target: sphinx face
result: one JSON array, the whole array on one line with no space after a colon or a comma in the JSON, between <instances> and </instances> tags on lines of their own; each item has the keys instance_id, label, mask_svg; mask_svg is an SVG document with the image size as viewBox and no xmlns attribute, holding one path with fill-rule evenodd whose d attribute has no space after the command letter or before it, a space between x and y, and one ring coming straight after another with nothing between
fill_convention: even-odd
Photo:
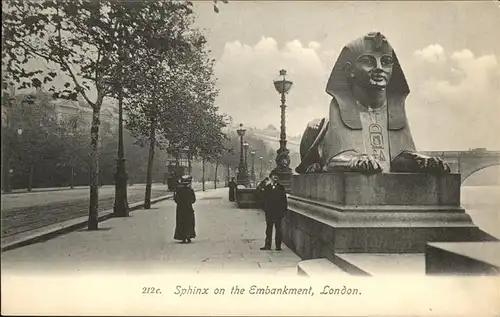
<instances>
[{"instance_id":1,"label":"sphinx face","mask_svg":"<svg viewBox=\"0 0 500 317\"><path fill-rule=\"evenodd\" d=\"M353 66L352 75L351 75L358 86L366 88L373 88L384 89L388 84L392 75L394 60L392 54L377 52L367 52L359 56Z\"/></svg>"}]
</instances>

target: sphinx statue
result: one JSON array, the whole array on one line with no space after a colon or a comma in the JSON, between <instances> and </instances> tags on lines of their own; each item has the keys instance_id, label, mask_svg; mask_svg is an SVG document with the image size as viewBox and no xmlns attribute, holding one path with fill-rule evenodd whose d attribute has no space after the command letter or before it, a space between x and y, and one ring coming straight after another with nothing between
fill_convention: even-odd
<instances>
[{"instance_id":1,"label":"sphinx statue","mask_svg":"<svg viewBox=\"0 0 500 317\"><path fill-rule=\"evenodd\" d=\"M300 146L301 163L295 168L298 174L343 171L351 171L367 173L395 172L420 173L450 173L450 168L442 159L423 155L416 152L405 111L405 100L410 91L403 72L393 49L385 37L377 31L357 39L345 46L333 68L326 87L326 92L332 96L329 112L329 118L315 119L309 123L302 138Z\"/></svg>"}]
</instances>

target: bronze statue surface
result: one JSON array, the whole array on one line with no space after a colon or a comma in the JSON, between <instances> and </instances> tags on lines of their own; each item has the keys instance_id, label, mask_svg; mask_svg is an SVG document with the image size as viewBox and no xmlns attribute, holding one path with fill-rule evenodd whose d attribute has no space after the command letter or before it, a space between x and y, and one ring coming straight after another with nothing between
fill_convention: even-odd
<instances>
[{"instance_id":1,"label":"bronze statue surface","mask_svg":"<svg viewBox=\"0 0 500 317\"><path fill-rule=\"evenodd\" d=\"M295 170L300 173L346 171L374 172L450 173L450 167L439 158L433 158L416 153L405 111L405 100L410 91L395 52L385 37L378 32L368 34L351 42L343 48L327 82L326 92L333 97L330 105L329 118L317 119L310 122L302 138L300 147L301 163Z\"/></svg>"}]
</instances>

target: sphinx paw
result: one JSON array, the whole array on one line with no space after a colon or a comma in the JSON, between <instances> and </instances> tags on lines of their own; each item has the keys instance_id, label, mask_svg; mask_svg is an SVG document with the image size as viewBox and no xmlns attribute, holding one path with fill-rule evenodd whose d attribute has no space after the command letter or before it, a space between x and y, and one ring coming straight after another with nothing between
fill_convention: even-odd
<instances>
[{"instance_id":1,"label":"sphinx paw","mask_svg":"<svg viewBox=\"0 0 500 317\"><path fill-rule=\"evenodd\" d=\"M425 172L429 173L446 174L450 173L451 169L449 165L440 158L436 157L430 157L425 160L426 162L424 169Z\"/></svg>"},{"instance_id":2,"label":"sphinx paw","mask_svg":"<svg viewBox=\"0 0 500 317\"><path fill-rule=\"evenodd\" d=\"M378 172L382 172L382 168L378 162L371 156L364 154L343 154L335 157L329 160L327 164L323 168L323 172L336 172L338 171L347 172L378 173Z\"/></svg>"},{"instance_id":3,"label":"sphinx paw","mask_svg":"<svg viewBox=\"0 0 500 317\"><path fill-rule=\"evenodd\" d=\"M322 168L320 164L318 163L314 163L307 167L305 173L318 173L322 171Z\"/></svg>"},{"instance_id":4,"label":"sphinx paw","mask_svg":"<svg viewBox=\"0 0 500 317\"><path fill-rule=\"evenodd\" d=\"M396 158L395 167L394 171L397 172L427 173L432 174L445 174L450 173L451 169L449 165L440 158L436 157L431 157L419 154L420 153L403 152L400 156Z\"/></svg>"},{"instance_id":5,"label":"sphinx paw","mask_svg":"<svg viewBox=\"0 0 500 317\"><path fill-rule=\"evenodd\" d=\"M382 168L378 162L371 156L367 155L360 155L356 157L352 161L350 170L368 173L375 173L382 172Z\"/></svg>"}]
</instances>

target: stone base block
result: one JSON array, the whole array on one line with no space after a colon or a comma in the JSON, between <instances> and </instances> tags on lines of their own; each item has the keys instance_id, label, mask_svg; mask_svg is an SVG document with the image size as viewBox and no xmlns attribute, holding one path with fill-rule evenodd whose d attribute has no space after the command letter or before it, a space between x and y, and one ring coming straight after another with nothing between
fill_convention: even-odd
<instances>
[{"instance_id":1,"label":"stone base block","mask_svg":"<svg viewBox=\"0 0 500 317\"><path fill-rule=\"evenodd\" d=\"M289 193L291 189L292 175L292 171L290 170L288 171L277 171L280 184L282 184L285 188L286 192Z\"/></svg>"},{"instance_id":2,"label":"stone base block","mask_svg":"<svg viewBox=\"0 0 500 317\"><path fill-rule=\"evenodd\" d=\"M297 271L298 275L303 276L314 278L336 277L339 276L349 276L350 274L340 268L330 261L324 258L319 259L314 259L302 261L297 264Z\"/></svg>"},{"instance_id":3,"label":"stone base block","mask_svg":"<svg viewBox=\"0 0 500 317\"><path fill-rule=\"evenodd\" d=\"M450 174L439 176L424 174L400 173L384 173L368 175L350 172L348 173L331 173L292 175L291 194L298 197L350 206L399 205L408 206L460 206L460 190L461 178L460 174Z\"/></svg>"},{"instance_id":4,"label":"stone base block","mask_svg":"<svg viewBox=\"0 0 500 317\"><path fill-rule=\"evenodd\" d=\"M496 239L479 229L460 205L460 174L439 176L416 174L385 174L367 175L356 173L336 173L334 174L310 174L293 176L291 194L289 198L289 210L283 222L284 242L303 259L326 258L333 260L334 253L423 253L427 242L484 241L492 241Z\"/></svg>"},{"instance_id":5,"label":"stone base block","mask_svg":"<svg viewBox=\"0 0 500 317\"><path fill-rule=\"evenodd\" d=\"M257 190L254 188L238 188L236 192L236 196L237 200L238 208L259 208L261 204L259 197L257 195Z\"/></svg>"}]
</instances>

